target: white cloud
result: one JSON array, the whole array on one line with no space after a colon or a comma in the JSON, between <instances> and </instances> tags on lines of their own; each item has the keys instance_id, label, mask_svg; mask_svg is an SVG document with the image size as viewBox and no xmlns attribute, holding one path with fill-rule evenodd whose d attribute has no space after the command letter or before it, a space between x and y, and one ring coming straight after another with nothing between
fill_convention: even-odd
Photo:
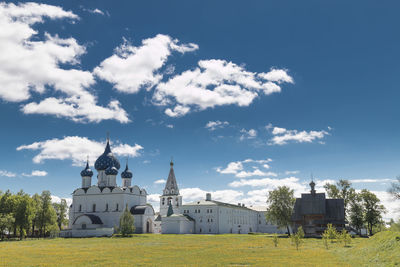
<instances>
[{"instance_id":1,"label":"white cloud","mask_svg":"<svg viewBox=\"0 0 400 267\"><path fill-rule=\"evenodd\" d=\"M240 197L244 195L244 193L240 191L231 190L227 189L227 190L206 191L199 188L184 188L180 190L180 192L183 197L183 199L186 203L199 200L201 199L205 199L206 195L206 193L211 193L212 195L212 199L215 200L230 203L235 203L236 200Z\"/></svg>"},{"instance_id":2,"label":"white cloud","mask_svg":"<svg viewBox=\"0 0 400 267\"><path fill-rule=\"evenodd\" d=\"M241 141L247 139L253 139L257 137L257 131L255 129L251 129L247 131L246 129L241 129L241 131L239 131L243 134L240 137L240 139Z\"/></svg>"},{"instance_id":3,"label":"white cloud","mask_svg":"<svg viewBox=\"0 0 400 267\"><path fill-rule=\"evenodd\" d=\"M31 177L41 177L46 176L49 174L45 171L39 170L34 170L29 174L22 173L22 176Z\"/></svg>"},{"instance_id":4,"label":"white cloud","mask_svg":"<svg viewBox=\"0 0 400 267\"><path fill-rule=\"evenodd\" d=\"M324 130L318 131L308 131L288 130L284 128L274 127L270 124L266 126L267 130L272 128L272 135L274 135L268 142L269 145L284 145L291 141L299 143L310 143L319 139L319 143L325 143L320 140L330 133Z\"/></svg>"},{"instance_id":5,"label":"white cloud","mask_svg":"<svg viewBox=\"0 0 400 267\"><path fill-rule=\"evenodd\" d=\"M390 182L394 182L397 180L395 179L385 178L383 179L354 179L348 180L352 183L375 183Z\"/></svg>"},{"instance_id":6,"label":"white cloud","mask_svg":"<svg viewBox=\"0 0 400 267\"><path fill-rule=\"evenodd\" d=\"M70 119L79 122L98 122L105 119L114 119L124 123L129 121L125 111L120 108L118 101L114 100L106 107L97 106L97 98L87 90L95 83L92 73L79 69L79 58L86 52L86 48L80 44L72 37L64 39L45 32L43 40L38 40L39 32L33 29L33 24L43 23L44 18L53 19L65 19L78 20L78 16L57 6L33 3L15 4L0 3L0 52L0 98L12 102L19 102L29 100L32 92L42 94L49 91L58 97L48 97L38 103L33 102L22 105L21 110L26 114L46 114ZM62 69L60 64L69 66Z\"/></svg>"},{"instance_id":7,"label":"white cloud","mask_svg":"<svg viewBox=\"0 0 400 267\"><path fill-rule=\"evenodd\" d=\"M97 8L93 8L95 9L88 9L87 11L94 14L105 15L105 13L101 10Z\"/></svg>"},{"instance_id":8,"label":"white cloud","mask_svg":"<svg viewBox=\"0 0 400 267\"><path fill-rule=\"evenodd\" d=\"M0 170L0 177L16 177L16 173L11 172L4 170Z\"/></svg>"},{"instance_id":9,"label":"white cloud","mask_svg":"<svg viewBox=\"0 0 400 267\"><path fill-rule=\"evenodd\" d=\"M381 200L381 204L383 204L387 210L387 213L383 215L384 220L388 221L392 218L396 220L400 220L400 200L396 199L394 199L392 195L391 196L388 192L382 191L370 191L373 193Z\"/></svg>"},{"instance_id":10,"label":"white cloud","mask_svg":"<svg viewBox=\"0 0 400 267\"><path fill-rule=\"evenodd\" d=\"M142 88L149 90L161 80L163 75L157 71L162 68L173 51L183 53L190 52L198 49L197 45L192 43L179 45L177 40L162 34L158 34L157 36L143 40L141 46L135 47L125 40L124 43L115 50L115 54L101 62L99 66L94 69L94 73L100 78L113 84L116 90L127 93L136 93Z\"/></svg>"},{"instance_id":11,"label":"white cloud","mask_svg":"<svg viewBox=\"0 0 400 267\"><path fill-rule=\"evenodd\" d=\"M302 189L305 187L299 183L299 178L293 177L287 177L289 178L277 179L266 178L260 179L241 179L238 181L234 181L229 184L229 186L234 187L241 187L245 186L258 187L265 187L270 189L270 190L274 189L279 186L284 186L282 185L288 186L293 189Z\"/></svg>"},{"instance_id":12,"label":"white cloud","mask_svg":"<svg viewBox=\"0 0 400 267\"><path fill-rule=\"evenodd\" d=\"M218 121L210 121L206 124L205 128L211 131L215 131L215 130L220 128L224 128L224 127L229 125L229 122L225 121L221 121L217 120Z\"/></svg>"},{"instance_id":13,"label":"white cloud","mask_svg":"<svg viewBox=\"0 0 400 267\"><path fill-rule=\"evenodd\" d=\"M154 102L160 105L177 105L190 107L185 114L194 108L201 110L218 106L235 104L239 106L249 106L261 91L266 95L281 91L281 87L277 83L275 75L264 73L256 73L247 71L242 67L234 63L223 60L210 59L212 60L202 60L198 62L198 67L192 70L185 71L169 79L168 81L159 83L153 96ZM278 82L288 82L293 83L293 81L286 79L287 81L283 77ZM285 70L280 70L288 76ZM167 115L173 114L168 111ZM272 73L278 70L271 70ZM269 79L274 79L274 81L268 80Z\"/></svg>"},{"instance_id":14,"label":"white cloud","mask_svg":"<svg viewBox=\"0 0 400 267\"><path fill-rule=\"evenodd\" d=\"M165 114L171 117L180 117L186 115L190 110L190 108L186 106L178 105L176 106L175 106L173 110L169 108L168 107L165 111Z\"/></svg>"},{"instance_id":15,"label":"white cloud","mask_svg":"<svg viewBox=\"0 0 400 267\"><path fill-rule=\"evenodd\" d=\"M38 150L39 152L33 159L33 163L40 163L50 159L64 160L68 159L73 161L73 165L79 166L82 165L88 155L92 164L104 151L105 143L91 140L86 137L72 136L68 136L61 139L55 138L39 142L35 142L29 145L18 146L17 151L26 150L31 150L35 151ZM119 143L110 146L115 155L135 157L139 156L143 147L137 144L133 145Z\"/></svg>"},{"instance_id":16,"label":"white cloud","mask_svg":"<svg viewBox=\"0 0 400 267\"><path fill-rule=\"evenodd\" d=\"M287 74L287 70L277 69L272 68L269 73L262 73L258 74L258 75L266 80L273 81L271 82L276 82L279 84L284 82L288 83L292 83L294 82L292 78L292 77Z\"/></svg>"},{"instance_id":17,"label":"white cloud","mask_svg":"<svg viewBox=\"0 0 400 267\"><path fill-rule=\"evenodd\" d=\"M267 163L271 162L273 160L269 159L261 160L248 159L244 159L246 160L233 162L228 163L227 167L226 168L218 167L217 166L216 171L222 174L234 174L236 177L241 178L256 176L277 176L277 174L273 172L264 172L262 171L256 166L261 166L267 169L271 168L270 167ZM248 165L252 165L253 170L252 171L248 171L244 169L244 164Z\"/></svg>"},{"instance_id":18,"label":"white cloud","mask_svg":"<svg viewBox=\"0 0 400 267\"><path fill-rule=\"evenodd\" d=\"M285 171L285 175L294 175L299 173L301 172L296 170L294 171Z\"/></svg>"},{"instance_id":19,"label":"white cloud","mask_svg":"<svg viewBox=\"0 0 400 267\"><path fill-rule=\"evenodd\" d=\"M174 128L174 125L170 124L167 124L166 127L172 129Z\"/></svg>"},{"instance_id":20,"label":"white cloud","mask_svg":"<svg viewBox=\"0 0 400 267\"><path fill-rule=\"evenodd\" d=\"M155 181L154 180L154 184L165 184L166 182L166 180L164 179L160 179Z\"/></svg>"}]
</instances>

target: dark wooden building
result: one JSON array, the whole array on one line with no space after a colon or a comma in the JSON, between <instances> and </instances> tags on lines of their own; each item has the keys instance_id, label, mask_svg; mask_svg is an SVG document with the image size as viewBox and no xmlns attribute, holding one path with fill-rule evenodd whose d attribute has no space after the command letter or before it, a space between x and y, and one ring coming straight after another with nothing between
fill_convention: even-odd
<instances>
[{"instance_id":1,"label":"dark wooden building","mask_svg":"<svg viewBox=\"0 0 400 267\"><path fill-rule=\"evenodd\" d=\"M326 199L325 193L316 193L315 188L315 184L312 180L310 184L311 188L311 193L301 194L301 198L297 198L295 204L292 219L294 230L297 231L298 227L302 226L305 236L320 236L325 230L328 224L332 224L340 232L345 226L345 220L344 199Z\"/></svg>"}]
</instances>

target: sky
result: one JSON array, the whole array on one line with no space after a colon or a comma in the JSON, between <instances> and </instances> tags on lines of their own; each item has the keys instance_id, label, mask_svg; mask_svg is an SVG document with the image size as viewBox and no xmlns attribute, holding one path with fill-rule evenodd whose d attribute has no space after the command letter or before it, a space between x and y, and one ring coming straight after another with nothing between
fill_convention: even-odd
<instances>
[{"instance_id":1,"label":"sky","mask_svg":"<svg viewBox=\"0 0 400 267\"><path fill-rule=\"evenodd\" d=\"M156 208L169 171L169 161L173 158L176 177L184 203L204 198L206 192L211 192L215 200L265 207L267 193L282 184L294 188L296 196L309 191L308 184L313 176L321 193L326 182L334 183L340 179L348 179L357 190L365 188L376 193L388 210L385 219L400 218L400 201L394 201L386 191L400 173L400 137L398 76L400 69L399 2L393 1L264 1L53 1L35 2L0 2L0 117L1 131L0 190L23 191L31 194L49 189L56 200L62 198L71 199L71 193L81 185L80 171L84 168L87 157L92 168L95 160L103 153L108 132L111 142L111 148L121 162L121 172L127 160L133 173L133 183L147 189L149 202ZM94 174L92 184L98 182Z\"/></svg>"}]
</instances>

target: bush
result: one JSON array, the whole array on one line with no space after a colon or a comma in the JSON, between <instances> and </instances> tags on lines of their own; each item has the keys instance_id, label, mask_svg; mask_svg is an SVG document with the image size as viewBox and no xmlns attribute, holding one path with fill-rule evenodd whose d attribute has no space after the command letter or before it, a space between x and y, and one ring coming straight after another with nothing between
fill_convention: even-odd
<instances>
[{"instance_id":1,"label":"bush","mask_svg":"<svg viewBox=\"0 0 400 267\"><path fill-rule=\"evenodd\" d=\"M344 245L346 247L350 244L352 240L351 239L351 235L344 229L343 229L339 236L340 236L340 240Z\"/></svg>"},{"instance_id":2,"label":"bush","mask_svg":"<svg viewBox=\"0 0 400 267\"><path fill-rule=\"evenodd\" d=\"M134 218L132 214L128 211L128 207L126 206L125 210L121 216L120 219L119 233L123 236L127 236L134 233L135 229L134 224Z\"/></svg>"},{"instance_id":3,"label":"bush","mask_svg":"<svg viewBox=\"0 0 400 267\"><path fill-rule=\"evenodd\" d=\"M275 234L273 236L273 242L275 247L279 246L278 245L278 236L279 235Z\"/></svg>"}]
</instances>

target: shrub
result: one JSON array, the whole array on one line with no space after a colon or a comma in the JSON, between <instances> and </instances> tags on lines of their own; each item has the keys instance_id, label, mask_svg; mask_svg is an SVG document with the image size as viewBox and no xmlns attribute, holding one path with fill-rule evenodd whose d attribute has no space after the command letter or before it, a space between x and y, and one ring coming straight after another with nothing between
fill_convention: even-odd
<instances>
[{"instance_id":1,"label":"shrub","mask_svg":"<svg viewBox=\"0 0 400 267\"><path fill-rule=\"evenodd\" d=\"M134 224L134 219L133 215L129 212L127 205L125 209L125 210L121 216L120 219L119 233L123 236L127 236L134 233L135 229Z\"/></svg>"},{"instance_id":2,"label":"shrub","mask_svg":"<svg viewBox=\"0 0 400 267\"><path fill-rule=\"evenodd\" d=\"M329 239L327 234L325 233L323 233L322 236L322 240L324 245L327 250L329 249L328 243L328 239Z\"/></svg>"},{"instance_id":3,"label":"shrub","mask_svg":"<svg viewBox=\"0 0 400 267\"><path fill-rule=\"evenodd\" d=\"M340 240L344 245L346 248L351 242L351 237L349 233L348 233L344 228L340 234Z\"/></svg>"},{"instance_id":4,"label":"shrub","mask_svg":"<svg viewBox=\"0 0 400 267\"><path fill-rule=\"evenodd\" d=\"M273 236L273 242L275 247L279 246L278 245L278 236L279 235L275 234Z\"/></svg>"}]
</instances>

